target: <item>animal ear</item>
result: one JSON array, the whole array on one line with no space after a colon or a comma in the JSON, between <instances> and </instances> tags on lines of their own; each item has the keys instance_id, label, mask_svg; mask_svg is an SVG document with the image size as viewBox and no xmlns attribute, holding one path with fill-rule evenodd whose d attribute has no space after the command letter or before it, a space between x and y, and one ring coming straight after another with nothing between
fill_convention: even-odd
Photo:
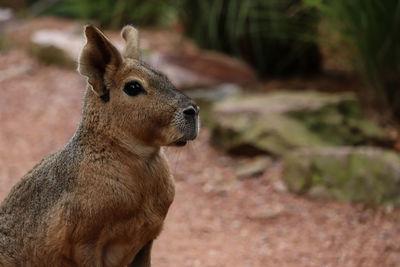
<instances>
[{"instance_id":1,"label":"animal ear","mask_svg":"<svg viewBox=\"0 0 400 267\"><path fill-rule=\"evenodd\" d=\"M120 53L117 49L101 31L92 25L87 25L84 30L86 39L86 43L84 46L80 55L78 70L84 76L88 77L88 81L95 93L101 97L105 102L108 101L109 92L106 86L104 78L107 71L115 71L122 62L122 58Z\"/></svg>"},{"instance_id":2,"label":"animal ear","mask_svg":"<svg viewBox=\"0 0 400 267\"><path fill-rule=\"evenodd\" d=\"M124 51L124 56L130 58L138 60L140 60L139 43L139 34L137 30L132 26L131 25L127 25L122 29L121 34L123 38L126 42L126 45Z\"/></svg>"}]
</instances>

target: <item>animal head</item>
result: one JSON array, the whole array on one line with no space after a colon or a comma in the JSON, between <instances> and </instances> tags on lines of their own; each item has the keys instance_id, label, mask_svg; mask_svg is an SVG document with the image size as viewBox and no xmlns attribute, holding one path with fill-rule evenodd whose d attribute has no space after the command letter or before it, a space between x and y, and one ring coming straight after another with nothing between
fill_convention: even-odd
<instances>
[{"instance_id":1,"label":"animal head","mask_svg":"<svg viewBox=\"0 0 400 267\"><path fill-rule=\"evenodd\" d=\"M125 26L120 33L127 44L122 55L102 32L95 27L90 25L85 27L86 43L81 52L78 69L80 73L88 78L89 89L86 94L84 114L91 123L99 124L106 132L129 146L137 144L152 147L173 145L180 146L185 145L187 141L195 139L199 131L199 109L195 102L175 88L166 76L155 70L140 60L139 39L137 30L131 26Z\"/></svg>"}]
</instances>

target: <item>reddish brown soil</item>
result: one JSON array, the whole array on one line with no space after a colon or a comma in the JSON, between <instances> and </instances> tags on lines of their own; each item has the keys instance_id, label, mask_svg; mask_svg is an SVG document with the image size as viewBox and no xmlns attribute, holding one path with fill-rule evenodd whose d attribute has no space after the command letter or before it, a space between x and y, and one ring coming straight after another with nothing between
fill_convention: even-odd
<instances>
[{"instance_id":1,"label":"reddish brown soil","mask_svg":"<svg viewBox=\"0 0 400 267\"><path fill-rule=\"evenodd\" d=\"M153 253L154 266L172 267L181 266L377 266L400 266L400 222L397 212L386 213L381 210L364 209L358 205L330 202L316 202L292 194L286 191L281 181L282 165L278 162L272 165L264 175L258 178L237 180L234 168L238 161L210 147L208 130L203 128L200 138L183 149L171 148L166 149L176 181L176 197L167 218L164 231L156 241ZM72 135L80 117L81 105L85 82L76 72L57 68L40 66L21 51L12 51L6 55L0 55L0 163L0 199L4 198L12 186L45 155L60 148Z\"/></svg>"}]
</instances>

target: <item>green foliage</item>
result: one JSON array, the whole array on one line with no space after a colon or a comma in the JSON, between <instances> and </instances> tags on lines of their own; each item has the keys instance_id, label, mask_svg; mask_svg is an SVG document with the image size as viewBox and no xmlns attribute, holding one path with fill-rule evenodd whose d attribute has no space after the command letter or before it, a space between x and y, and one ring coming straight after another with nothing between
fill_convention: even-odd
<instances>
[{"instance_id":1,"label":"green foliage","mask_svg":"<svg viewBox=\"0 0 400 267\"><path fill-rule=\"evenodd\" d=\"M39 0L34 3L33 9L40 14L52 14L67 17L94 21L104 27L117 28L126 24L145 25L151 25L164 26L172 21L176 16L176 10L175 1L151 0L69 0L53 1Z\"/></svg>"},{"instance_id":2,"label":"green foliage","mask_svg":"<svg viewBox=\"0 0 400 267\"><path fill-rule=\"evenodd\" d=\"M317 46L314 41L317 33L316 28L318 19L315 11L303 4L303 0L182 0L181 15L189 35L195 39L202 47L220 50L240 57L255 65L260 74L284 74L302 72L314 72L320 69L320 57Z\"/></svg>"},{"instance_id":3,"label":"green foliage","mask_svg":"<svg viewBox=\"0 0 400 267\"><path fill-rule=\"evenodd\" d=\"M306 1L312 6L317 7L328 20L332 28L340 33L341 39L345 46L350 49L349 57L362 77L373 91L376 98L380 104L386 105L390 108L397 119L400 120L400 1L396 0L386 0L382 1L370 0L337 0L333 1L311 0Z\"/></svg>"}]
</instances>

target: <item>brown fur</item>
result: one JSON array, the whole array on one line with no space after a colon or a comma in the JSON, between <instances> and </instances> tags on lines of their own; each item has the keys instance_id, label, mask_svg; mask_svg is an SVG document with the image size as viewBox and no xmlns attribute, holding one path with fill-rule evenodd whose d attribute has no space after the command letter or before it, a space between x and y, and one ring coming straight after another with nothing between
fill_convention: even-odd
<instances>
[{"instance_id":1,"label":"brown fur","mask_svg":"<svg viewBox=\"0 0 400 267\"><path fill-rule=\"evenodd\" d=\"M83 116L74 136L63 149L46 157L20 180L0 206L0 266L127 266L150 266L150 254L152 242L160 233L164 219L174 196L174 183L161 147L167 145L181 144L196 137L198 132L198 107L188 98L174 88L167 78L139 61L138 38L136 30L130 26L124 27L122 34L127 43L123 57L102 33L93 26L86 26L85 31L87 42L81 53L79 65L79 72L88 78L89 85L84 100ZM147 93L134 96L129 96L123 92L124 85L133 80L140 82ZM186 107L193 107L196 116L183 114Z\"/></svg>"}]
</instances>

